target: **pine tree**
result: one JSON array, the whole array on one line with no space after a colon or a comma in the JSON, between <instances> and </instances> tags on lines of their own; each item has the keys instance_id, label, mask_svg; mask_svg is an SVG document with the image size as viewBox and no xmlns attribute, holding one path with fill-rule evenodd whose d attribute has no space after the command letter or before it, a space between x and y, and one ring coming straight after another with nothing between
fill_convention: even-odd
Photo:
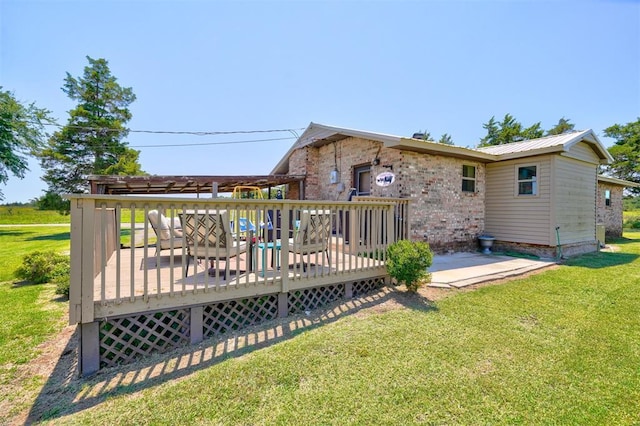
<instances>
[{"instance_id":1,"label":"pine tree","mask_svg":"<svg viewBox=\"0 0 640 426\"><path fill-rule=\"evenodd\" d=\"M483 124L483 128L487 130L487 135L480 140L479 147L505 144L542 137L544 134L540 121L526 128L511 115L507 113L499 124L493 115L487 123Z\"/></svg>"},{"instance_id":2,"label":"pine tree","mask_svg":"<svg viewBox=\"0 0 640 426\"><path fill-rule=\"evenodd\" d=\"M574 130L575 126L574 124L570 123L570 119L566 119L562 117L555 126L547 131L546 135L558 135L570 132Z\"/></svg>"},{"instance_id":3,"label":"pine tree","mask_svg":"<svg viewBox=\"0 0 640 426\"><path fill-rule=\"evenodd\" d=\"M454 143L451 136L447 133L444 133L438 142L439 143L447 145L454 145Z\"/></svg>"},{"instance_id":4,"label":"pine tree","mask_svg":"<svg viewBox=\"0 0 640 426\"><path fill-rule=\"evenodd\" d=\"M88 188L87 177L92 174L106 174L109 169L115 167L121 161L130 161L131 151L124 140L129 133L125 125L132 118L128 107L136 98L131 88L120 86L111 72L105 59L94 59L87 57L89 65L85 67L83 77L74 78L68 72L62 90L71 99L78 102L77 106L69 112L70 116L66 125L49 139L47 148L40 153L41 166L45 172L43 179L49 186L48 191L60 194L65 193L79 193L86 192ZM133 171L141 171L138 165ZM137 154L135 160L137 164Z\"/></svg>"}]
</instances>

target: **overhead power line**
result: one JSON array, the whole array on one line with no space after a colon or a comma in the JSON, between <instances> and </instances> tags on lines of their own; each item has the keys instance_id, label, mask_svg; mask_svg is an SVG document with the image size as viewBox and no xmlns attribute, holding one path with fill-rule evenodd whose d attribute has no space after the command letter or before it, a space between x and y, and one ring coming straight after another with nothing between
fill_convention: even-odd
<instances>
[{"instance_id":1,"label":"overhead power line","mask_svg":"<svg viewBox=\"0 0 640 426\"><path fill-rule=\"evenodd\" d=\"M258 142L277 141L284 140L297 139L294 137L286 137L284 138L256 139L252 140L228 141L216 142L196 143L174 144L168 144L146 145L127 145L131 148L147 148L170 147L175 147L198 146L216 145L235 144L254 143Z\"/></svg>"},{"instance_id":2,"label":"overhead power line","mask_svg":"<svg viewBox=\"0 0 640 426\"><path fill-rule=\"evenodd\" d=\"M216 131L179 131L157 130L126 129L130 133L164 134L181 135L210 136L220 135L243 134L266 133L289 132L297 135L296 130L304 130L304 128L292 128L290 129L277 129L255 130ZM46 123L45 126L52 126L60 128L65 127L81 130L94 131L119 132L123 131L124 129L113 129L101 127L97 127L73 125L63 125L52 123Z\"/></svg>"}]
</instances>

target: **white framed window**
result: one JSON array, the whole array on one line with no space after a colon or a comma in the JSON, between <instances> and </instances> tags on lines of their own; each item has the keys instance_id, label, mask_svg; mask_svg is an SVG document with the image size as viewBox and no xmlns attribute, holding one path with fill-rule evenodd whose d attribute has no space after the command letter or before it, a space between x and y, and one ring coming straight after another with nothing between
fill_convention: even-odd
<instances>
[{"instance_id":1,"label":"white framed window","mask_svg":"<svg viewBox=\"0 0 640 426\"><path fill-rule=\"evenodd\" d=\"M516 195L521 196L534 196L538 195L538 165L518 165L516 168Z\"/></svg>"},{"instance_id":2,"label":"white framed window","mask_svg":"<svg viewBox=\"0 0 640 426\"><path fill-rule=\"evenodd\" d=\"M462 165L462 192L475 192L476 184L476 167L471 165Z\"/></svg>"},{"instance_id":3,"label":"white framed window","mask_svg":"<svg viewBox=\"0 0 640 426\"><path fill-rule=\"evenodd\" d=\"M605 206L611 206L611 191L609 190L605 190L604 194L605 196Z\"/></svg>"}]
</instances>

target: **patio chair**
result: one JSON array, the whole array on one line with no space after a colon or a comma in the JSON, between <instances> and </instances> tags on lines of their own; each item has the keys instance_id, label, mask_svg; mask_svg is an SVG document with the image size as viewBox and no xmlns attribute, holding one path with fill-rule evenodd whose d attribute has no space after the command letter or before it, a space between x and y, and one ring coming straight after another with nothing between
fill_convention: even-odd
<instances>
[{"instance_id":1,"label":"patio chair","mask_svg":"<svg viewBox=\"0 0 640 426\"><path fill-rule=\"evenodd\" d=\"M183 212L184 235L186 240L186 247L188 252L187 265L185 272L185 278L188 274L190 258L194 258L194 274L197 273L197 266L199 259L211 260L212 267L214 259L225 260L225 269L223 275L223 280L229 275L229 259L247 252L247 243L234 240L230 226L229 213L225 210L211 210L200 212Z\"/></svg>"},{"instance_id":2,"label":"patio chair","mask_svg":"<svg viewBox=\"0 0 640 426\"><path fill-rule=\"evenodd\" d=\"M302 210L299 226L296 221L297 228L294 232L294 238L290 239L290 243L291 251L302 256L317 253L325 253L329 266L331 262L329 250L329 241L331 233L331 225L332 223L330 210ZM306 273L306 263L303 257L302 266Z\"/></svg>"},{"instance_id":3,"label":"patio chair","mask_svg":"<svg viewBox=\"0 0 640 426\"><path fill-rule=\"evenodd\" d=\"M170 249L173 247L174 249L183 247L183 235L181 223L178 217L174 217L172 221L167 218L157 210L150 210L148 213L148 219L157 238L155 257L160 251Z\"/></svg>"}]
</instances>

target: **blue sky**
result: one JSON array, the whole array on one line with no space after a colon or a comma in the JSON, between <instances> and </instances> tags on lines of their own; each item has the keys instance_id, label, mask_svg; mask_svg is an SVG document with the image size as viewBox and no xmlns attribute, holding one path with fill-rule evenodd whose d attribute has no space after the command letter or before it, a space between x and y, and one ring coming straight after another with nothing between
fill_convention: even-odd
<instances>
[{"instance_id":1,"label":"blue sky","mask_svg":"<svg viewBox=\"0 0 640 426\"><path fill-rule=\"evenodd\" d=\"M608 125L635 121L640 115L640 2L632 1L437 1L254 1L56 1L0 0L0 85L21 100L49 109L60 124L65 124L74 104L61 90L66 73L81 77L87 56L107 59L111 70L121 85L132 88L137 97L129 127L135 130L196 131L238 131L304 128L312 122L399 135L428 130L435 137L448 132L458 146L474 146L486 133L482 126L493 115L500 119L509 112L527 127L540 120L544 128L552 127L562 116L571 119L578 129L592 128L599 136ZM144 170L152 174L237 175L269 173L295 140L290 132L264 134L201 136L130 133L128 144L141 152L140 161ZM22 180L12 176L3 190L6 202L25 202L42 195L45 188L37 162L31 160L28 175ZM250 143L214 144L258 139L283 139ZM600 137L607 146L613 141Z\"/></svg>"}]
</instances>

